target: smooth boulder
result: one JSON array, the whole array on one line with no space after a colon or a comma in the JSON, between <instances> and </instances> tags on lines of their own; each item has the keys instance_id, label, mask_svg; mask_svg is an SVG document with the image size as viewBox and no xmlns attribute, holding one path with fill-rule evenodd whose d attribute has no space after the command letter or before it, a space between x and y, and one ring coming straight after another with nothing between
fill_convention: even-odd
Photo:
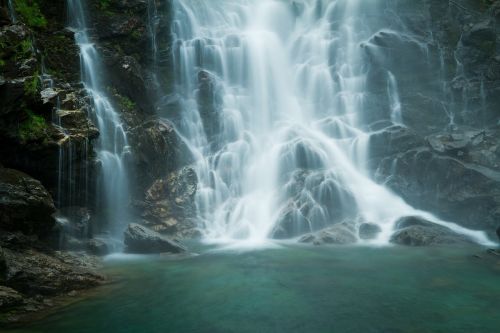
<instances>
[{"instance_id":1,"label":"smooth boulder","mask_svg":"<svg viewBox=\"0 0 500 333\"><path fill-rule=\"evenodd\" d=\"M422 246L445 245L452 245L469 244L474 242L469 237L457 233L446 227L436 224L417 216L413 216L409 217L404 217L396 222L396 230L389 241L396 244L410 246Z\"/></svg>"},{"instance_id":2,"label":"smooth boulder","mask_svg":"<svg viewBox=\"0 0 500 333\"><path fill-rule=\"evenodd\" d=\"M299 242L304 243L312 243L316 245L329 244L334 244L341 245L352 244L357 242L356 231L352 223L346 222L342 222L327 228L314 233L310 233L303 236L299 239Z\"/></svg>"},{"instance_id":3,"label":"smooth boulder","mask_svg":"<svg viewBox=\"0 0 500 333\"><path fill-rule=\"evenodd\" d=\"M185 247L179 243L169 238L143 226L138 224L134 223L130 224L125 232L125 237L124 241L126 246L126 252L131 253L147 254L150 253L181 253L186 251Z\"/></svg>"}]
</instances>

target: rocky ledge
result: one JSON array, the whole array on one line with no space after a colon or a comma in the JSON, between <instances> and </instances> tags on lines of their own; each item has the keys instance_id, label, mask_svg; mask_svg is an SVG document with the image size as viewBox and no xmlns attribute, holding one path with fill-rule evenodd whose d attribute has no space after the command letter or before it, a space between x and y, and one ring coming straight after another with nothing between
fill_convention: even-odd
<instances>
[{"instance_id":1,"label":"rocky ledge","mask_svg":"<svg viewBox=\"0 0 500 333\"><path fill-rule=\"evenodd\" d=\"M21 172L0 166L0 314L0 323L16 322L33 313L53 306L55 298L66 295L76 295L78 291L97 286L105 281L105 277L98 273L99 258L76 252L62 252L54 250L54 240L52 236L55 220L52 215L55 211L54 203L49 193L40 182Z\"/></svg>"}]
</instances>

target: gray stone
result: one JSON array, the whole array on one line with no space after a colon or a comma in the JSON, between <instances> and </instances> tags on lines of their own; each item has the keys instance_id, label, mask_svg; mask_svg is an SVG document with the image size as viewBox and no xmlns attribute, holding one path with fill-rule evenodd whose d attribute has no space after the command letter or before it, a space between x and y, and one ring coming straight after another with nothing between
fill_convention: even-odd
<instances>
[{"instance_id":1,"label":"gray stone","mask_svg":"<svg viewBox=\"0 0 500 333\"><path fill-rule=\"evenodd\" d=\"M376 224L372 223L362 223L359 227L359 231L358 231L360 240L361 239L368 240L376 238L378 234L382 231L380 227Z\"/></svg>"},{"instance_id":2,"label":"gray stone","mask_svg":"<svg viewBox=\"0 0 500 333\"><path fill-rule=\"evenodd\" d=\"M139 253L143 254L152 253L162 253L166 252L171 253L181 253L186 251L185 247L179 243L169 238L143 226L138 224L134 223L130 224L125 232L125 239L126 251L130 253Z\"/></svg>"},{"instance_id":3,"label":"gray stone","mask_svg":"<svg viewBox=\"0 0 500 333\"><path fill-rule=\"evenodd\" d=\"M423 246L446 245L455 245L472 244L473 242L470 238L464 235L456 233L449 228L439 225L418 217L406 217L399 220L396 224L397 231L392 235L390 241L396 244L410 246Z\"/></svg>"},{"instance_id":4,"label":"gray stone","mask_svg":"<svg viewBox=\"0 0 500 333\"><path fill-rule=\"evenodd\" d=\"M356 231L354 225L351 221L347 221L340 223L336 224L331 227L321 230L315 233L306 234L299 239L299 242L304 243L312 243L316 245L327 244L332 244L343 245L352 244L357 242Z\"/></svg>"},{"instance_id":5,"label":"gray stone","mask_svg":"<svg viewBox=\"0 0 500 333\"><path fill-rule=\"evenodd\" d=\"M103 240L97 239L92 239L88 241L87 248L88 252L93 255L102 256L106 255L110 253L110 247Z\"/></svg>"}]
</instances>

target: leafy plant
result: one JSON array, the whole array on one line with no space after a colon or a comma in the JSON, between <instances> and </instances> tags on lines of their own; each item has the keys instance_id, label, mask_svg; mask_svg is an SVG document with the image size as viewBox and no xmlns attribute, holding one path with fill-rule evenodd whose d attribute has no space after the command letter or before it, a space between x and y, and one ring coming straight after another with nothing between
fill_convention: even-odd
<instances>
[{"instance_id":1,"label":"leafy plant","mask_svg":"<svg viewBox=\"0 0 500 333\"><path fill-rule=\"evenodd\" d=\"M40 9L38 1L34 0L14 0L14 6L17 13L28 26L36 28L41 28L46 27L47 21Z\"/></svg>"},{"instance_id":2,"label":"leafy plant","mask_svg":"<svg viewBox=\"0 0 500 333\"><path fill-rule=\"evenodd\" d=\"M19 129L19 136L23 142L25 142L39 139L46 135L47 124L44 118L40 116L35 114L30 109L24 109L24 112L28 115L27 119L20 124Z\"/></svg>"}]
</instances>

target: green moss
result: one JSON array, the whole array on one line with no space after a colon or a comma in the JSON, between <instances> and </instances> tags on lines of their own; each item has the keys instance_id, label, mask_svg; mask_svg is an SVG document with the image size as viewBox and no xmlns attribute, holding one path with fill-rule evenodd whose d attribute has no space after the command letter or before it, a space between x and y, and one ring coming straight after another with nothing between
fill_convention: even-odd
<instances>
[{"instance_id":1,"label":"green moss","mask_svg":"<svg viewBox=\"0 0 500 333\"><path fill-rule=\"evenodd\" d=\"M36 28L41 28L46 27L47 21L43 14L41 13L39 4L37 0L14 0L14 6L17 13L28 26Z\"/></svg>"},{"instance_id":2,"label":"green moss","mask_svg":"<svg viewBox=\"0 0 500 333\"><path fill-rule=\"evenodd\" d=\"M33 77L31 79L27 79L24 83L24 90L25 94L32 97L36 97L40 87L40 83L39 76L38 72L35 72Z\"/></svg>"},{"instance_id":3,"label":"green moss","mask_svg":"<svg viewBox=\"0 0 500 333\"><path fill-rule=\"evenodd\" d=\"M109 8L111 0L100 0L98 5L101 10L105 10Z\"/></svg>"},{"instance_id":4,"label":"green moss","mask_svg":"<svg viewBox=\"0 0 500 333\"><path fill-rule=\"evenodd\" d=\"M132 100L125 96L119 95L117 95L119 102L124 108L130 111L135 109L136 105Z\"/></svg>"},{"instance_id":5,"label":"green moss","mask_svg":"<svg viewBox=\"0 0 500 333\"><path fill-rule=\"evenodd\" d=\"M132 38L136 39L140 39L142 36L142 35L141 31L137 30L134 30L131 35L132 37Z\"/></svg>"},{"instance_id":6,"label":"green moss","mask_svg":"<svg viewBox=\"0 0 500 333\"><path fill-rule=\"evenodd\" d=\"M30 109L23 109L27 116L27 119L22 122L19 127L19 136L23 142L26 142L36 140L46 136L47 124L44 118L40 116L35 114Z\"/></svg>"},{"instance_id":7,"label":"green moss","mask_svg":"<svg viewBox=\"0 0 500 333\"><path fill-rule=\"evenodd\" d=\"M137 108L136 107L136 103L134 102L128 97L120 94L116 88L108 86L107 89L110 94L114 97L114 99L119 105L121 107L127 111L132 111Z\"/></svg>"}]
</instances>

